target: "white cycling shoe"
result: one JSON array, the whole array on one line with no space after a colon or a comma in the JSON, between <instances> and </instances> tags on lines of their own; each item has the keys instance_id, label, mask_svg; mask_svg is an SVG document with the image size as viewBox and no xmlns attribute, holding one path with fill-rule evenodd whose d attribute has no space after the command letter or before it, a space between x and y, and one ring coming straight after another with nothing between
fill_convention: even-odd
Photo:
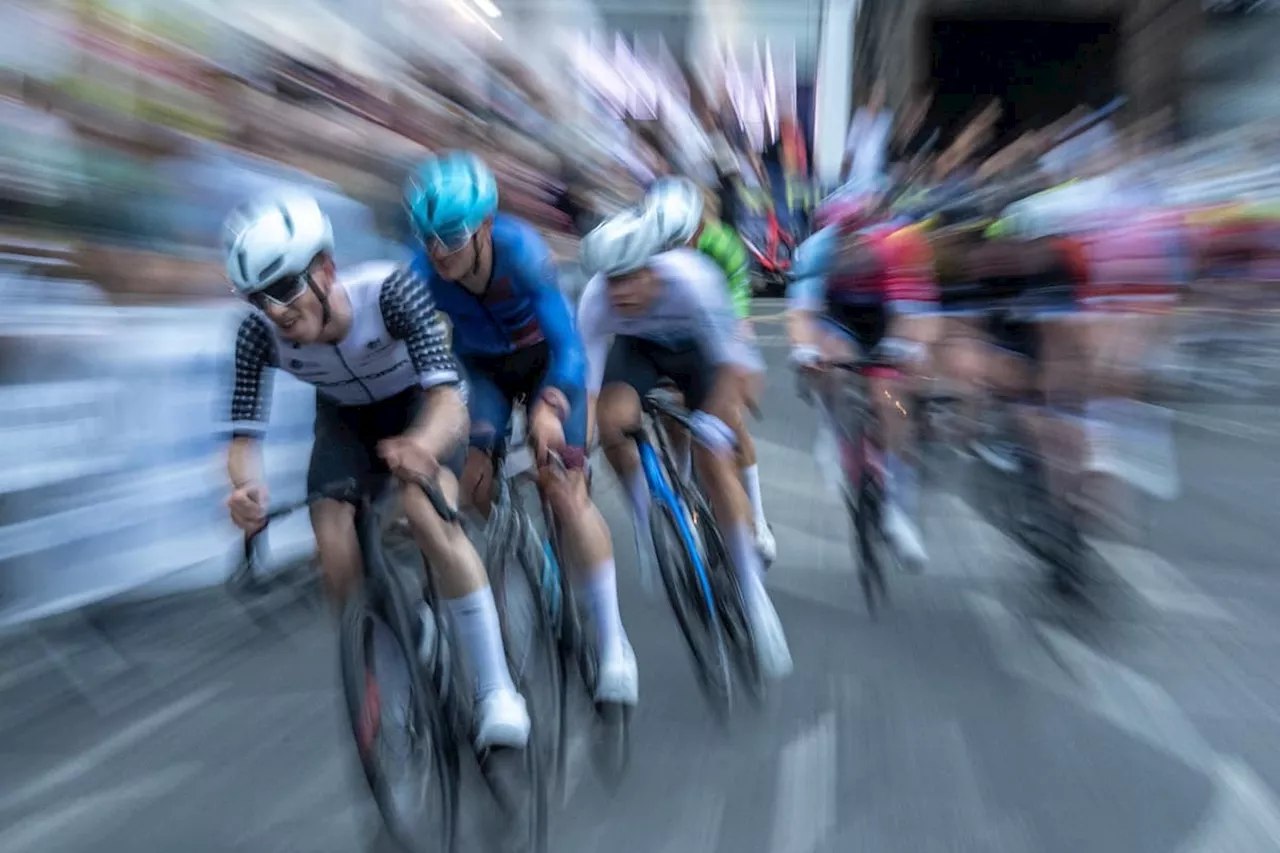
<instances>
[{"instance_id":1,"label":"white cycling shoe","mask_svg":"<svg viewBox=\"0 0 1280 853\"><path fill-rule=\"evenodd\" d=\"M491 692L476 701L476 729L474 741L475 749L479 752L495 747L523 749L528 741L531 725L524 698L514 689L502 688Z\"/></svg>"},{"instance_id":2,"label":"white cycling shoe","mask_svg":"<svg viewBox=\"0 0 1280 853\"><path fill-rule=\"evenodd\" d=\"M777 553L777 547L775 538L767 522L756 522L755 529L755 547L765 567L770 567L776 559Z\"/></svg>"},{"instance_id":3,"label":"white cycling shoe","mask_svg":"<svg viewBox=\"0 0 1280 853\"><path fill-rule=\"evenodd\" d=\"M635 706L638 701L638 669L633 650L629 643L625 641L611 653L601 653L594 697L595 703L606 703Z\"/></svg>"},{"instance_id":4,"label":"white cycling shoe","mask_svg":"<svg viewBox=\"0 0 1280 853\"><path fill-rule=\"evenodd\" d=\"M920 570L927 564L928 557L919 528L907 514L893 503L887 503L884 508L882 523L884 532L900 559L911 569Z\"/></svg>"},{"instance_id":5,"label":"white cycling shoe","mask_svg":"<svg viewBox=\"0 0 1280 853\"><path fill-rule=\"evenodd\" d=\"M750 622L758 658L764 677L774 680L784 678L793 671L793 662L783 627L770 599L761 586L757 591L746 595L747 613Z\"/></svg>"}]
</instances>

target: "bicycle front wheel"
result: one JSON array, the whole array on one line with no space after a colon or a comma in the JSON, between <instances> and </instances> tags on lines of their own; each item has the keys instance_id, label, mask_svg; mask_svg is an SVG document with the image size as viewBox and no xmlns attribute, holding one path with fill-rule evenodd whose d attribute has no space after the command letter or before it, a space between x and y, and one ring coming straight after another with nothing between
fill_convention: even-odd
<instances>
[{"instance_id":1,"label":"bicycle front wheel","mask_svg":"<svg viewBox=\"0 0 1280 853\"><path fill-rule=\"evenodd\" d=\"M687 546L671 507L659 500L652 507L651 528L656 555L665 588L680 627L692 654L699 682L714 714L726 721L732 710L732 685L730 657L722 630L718 608L714 600L708 601L697 566L702 565L702 555L691 551Z\"/></svg>"},{"instance_id":2,"label":"bicycle front wheel","mask_svg":"<svg viewBox=\"0 0 1280 853\"><path fill-rule=\"evenodd\" d=\"M542 575L544 553L541 542L527 516L517 510L509 510L512 514L508 544L494 555L489 571L512 677L527 703L532 725L528 747L522 753L490 754L485 762L485 775L511 821L505 848L518 851L545 851L550 783L543 773L557 766L563 673L556 631L551 624Z\"/></svg>"},{"instance_id":3,"label":"bicycle front wheel","mask_svg":"<svg viewBox=\"0 0 1280 853\"><path fill-rule=\"evenodd\" d=\"M757 704L763 703L766 691L764 678L744 596L735 567L704 495L696 490L691 499L694 509L693 516L702 543L703 551L724 634L731 646L733 662L751 700Z\"/></svg>"},{"instance_id":4,"label":"bicycle front wheel","mask_svg":"<svg viewBox=\"0 0 1280 853\"><path fill-rule=\"evenodd\" d=\"M389 833L406 849L414 849L426 839L434 839L436 850L452 850L456 825L459 761L455 743L435 692L420 674L415 654L398 635L384 607L360 591L348 602L340 625L341 670L347 709L362 768Z\"/></svg>"}]
</instances>

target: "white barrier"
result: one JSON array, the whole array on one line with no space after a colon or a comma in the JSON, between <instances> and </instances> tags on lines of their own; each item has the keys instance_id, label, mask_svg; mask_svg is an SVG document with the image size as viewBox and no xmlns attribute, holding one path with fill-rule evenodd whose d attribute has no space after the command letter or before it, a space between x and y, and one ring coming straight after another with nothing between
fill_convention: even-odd
<instances>
[{"instance_id":1,"label":"white barrier","mask_svg":"<svg viewBox=\"0 0 1280 853\"><path fill-rule=\"evenodd\" d=\"M28 307L20 322L6 323L9 341L20 341L21 373L35 381L15 381L11 375L0 389L0 611L0 626L29 621L118 596L145 596L221 583L240 556L240 537L227 518L223 504L227 491L221 430L230 389L236 308L222 304L168 309L114 309L95 305L61 309ZM272 500L287 501L304 493L314 411L314 390L287 376L276 375L270 432L263 453ZM307 555L314 546L305 515L276 524L268 536L273 563Z\"/></svg>"}]
</instances>

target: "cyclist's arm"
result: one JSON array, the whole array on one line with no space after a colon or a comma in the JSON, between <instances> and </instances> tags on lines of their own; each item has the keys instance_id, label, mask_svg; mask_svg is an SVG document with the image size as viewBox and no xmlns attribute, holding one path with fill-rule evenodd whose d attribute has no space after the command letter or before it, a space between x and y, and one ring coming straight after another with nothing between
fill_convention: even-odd
<instances>
[{"instance_id":1,"label":"cyclist's arm","mask_svg":"<svg viewBox=\"0 0 1280 853\"><path fill-rule=\"evenodd\" d=\"M835 249L837 231L833 225L812 234L797 248L793 265L793 279L787 287L787 331L793 350L817 351L821 338L815 321L825 308L827 275Z\"/></svg>"},{"instance_id":2,"label":"cyclist's arm","mask_svg":"<svg viewBox=\"0 0 1280 853\"><path fill-rule=\"evenodd\" d=\"M735 314L740 319L749 319L752 294L751 288L749 258L745 245L735 231L720 222L710 222L704 230L698 242L697 248L709 256L722 270L728 282Z\"/></svg>"},{"instance_id":3,"label":"cyclist's arm","mask_svg":"<svg viewBox=\"0 0 1280 853\"><path fill-rule=\"evenodd\" d=\"M562 392L570 402L580 397L585 382L586 360L582 341L575 328L568 304L559 284L559 276L552 257L544 241L537 234L530 234L522 248L524 255L518 274L532 301L536 316L549 350L549 364L547 374L547 384ZM562 412L561 417L567 417L568 412Z\"/></svg>"},{"instance_id":4,"label":"cyclist's arm","mask_svg":"<svg viewBox=\"0 0 1280 853\"><path fill-rule=\"evenodd\" d=\"M594 431L596 402L601 387L610 344L610 331L606 322L606 308L603 278L597 275L587 285L580 299L577 314L577 328L584 346L586 366L586 386L588 394L588 444L590 444Z\"/></svg>"},{"instance_id":5,"label":"cyclist's arm","mask_svg":"<svg viewBox=\"0 0 1280 853\"><path fill-rule=\"evenodd\" d=\"M235 376L229 411L231 440L227 459L228 476L235 488L261 479L260 440L266 429L270 411L271 379L267 369L277 364L275 342L265 318L254 311L242 320L237 333L234 358Z\"/></svg>"},{"instance_id":6,"label":"cyclist's arm","mask_svg":"<svg viewBox=\"0 0 1280 853\"><path fill-rule=\"evenodd\" d=\"M438 455L446 452L462 437L466 429L465 389L458 366L451 352L445 328L436 309L429 282L410 265L398 269L383 283L379 299L379 307L389 335L405 342L420 385L428 394L418 417L406 433Z\"/></svg>"}]
</instances>

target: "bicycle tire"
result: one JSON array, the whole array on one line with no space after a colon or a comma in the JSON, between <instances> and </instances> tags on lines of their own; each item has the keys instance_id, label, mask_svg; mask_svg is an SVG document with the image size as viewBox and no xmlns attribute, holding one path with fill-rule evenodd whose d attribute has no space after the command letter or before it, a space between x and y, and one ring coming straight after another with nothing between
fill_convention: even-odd
<instances>
[{"instance_id":1,"label":"bicycle tire","mask_svg":"<svg viewBox=\"0 0 1280 853\"><path fill-rule=\"evenodd\" d=\"M873 619L878 617L882 605L887 598L887 585L881 559L877 551L876 540L881 537L881 497L876 483L870 473L864 472L859 482L857 507L846 504L852 520L856 539L859 582L869 614Z\"/></svg>"},{"instance_id":2,"label":"bicycle tire","mask_svg":"<svg viewBox=\"0 0 1280 853\"><path fill-rule=\"evenodd\" d=\"M705 495L700 490L692 489L690 497L702 541L706 562L724 631L731 643L735 668L743 683L749 698L758 706L762 705L766 696L766 683L740 582Z\"/></svg>"},{"instance_id":3,"label":"bicycle tire","mask_svg":"<svg viewBox=\"0 0 1280 853\"><path fill-rule=\"evenodd\" d=\"M661 500L653 504L650 524L660 573L678 623L694 658L695 672L703 692L715 715L725 722L731 714L733 703L731 664L719 623L719 613L708 612L700 586L671 507Z\"/></svg>"},{"instance_id":4,"label":"bicycle tire","mask_svg":"<svg viewBox=\"0 0 1280 853\"><path fill-rule=\"evenodd\" d=\"M415 655L396 634L382 604L363 591L356 592L344 608L339 635L341 673L346 707L362 770L389 834L404 850L416 849L423 841L423 826L432 826L438 850L452 851L457 827L458 788L460 767L456 739L430 679L416 674ZM377 713L377 736L382 735L382 688L374 672L381 664L370 664L376 647L383 651L382 661L398 654L408 692L406 728L413 767L399 776L420 781L423 786L421 806L433 807L431 819L417 823L404 814L395 789L395 781L375 747L372 716ZM371 697L370 686L378 691Z\"/></svg>"},{"instance_id":5,"label":"bicycle tire","mask_svg":"<svg viewBox=\"0 0 1280 853\"><path fill-rule=\"evenodd\" d=\"M497 552L502 558L488 566L511 676L526 701L531 721L530 739L525 751L493 751L482 761L485 777L508 817L517 816L508 829L520 836L505 839L504 849L544 853L548 843L548 794L551 781L544 778L543 767L557 767L560 706L561 659L555 632L550 624L538 574L534 560L542 551L528 518L509 504L504 511L510 514L508 546ZM528 789L518 799L503 789L508 778L507 768L517 762L521 764L521 776ZM524 587L524 592L512 596L513 580ZM520 607L521 618L514 618L513 607ZM511 571L514 559L516 571Z\"/></svg>"},{"instance_id":6,"label":"bicycle tire","mask_svg":"<svg viewBox=\"0 0 1280 853\"><path fill-rule=\"evenodd\" d=\"M544 503L543 518L547 525L545 540L557 568L559 591L558 609L561 662L561 696L557 770L562 800L567 797L568 773L568 744L572 734L568 712L570 685L569 672L575 668L596 715L589 749L593 765L600 781L610 790L616 790L629 767L631 751L630 728L631 708L623 705L595 702L594 697L598 674L598 650L595 633L586 629L592 622L578 601L558 545L559 533L551 527L554 517L551 507Z\"/></svg>"}]
</instances>

